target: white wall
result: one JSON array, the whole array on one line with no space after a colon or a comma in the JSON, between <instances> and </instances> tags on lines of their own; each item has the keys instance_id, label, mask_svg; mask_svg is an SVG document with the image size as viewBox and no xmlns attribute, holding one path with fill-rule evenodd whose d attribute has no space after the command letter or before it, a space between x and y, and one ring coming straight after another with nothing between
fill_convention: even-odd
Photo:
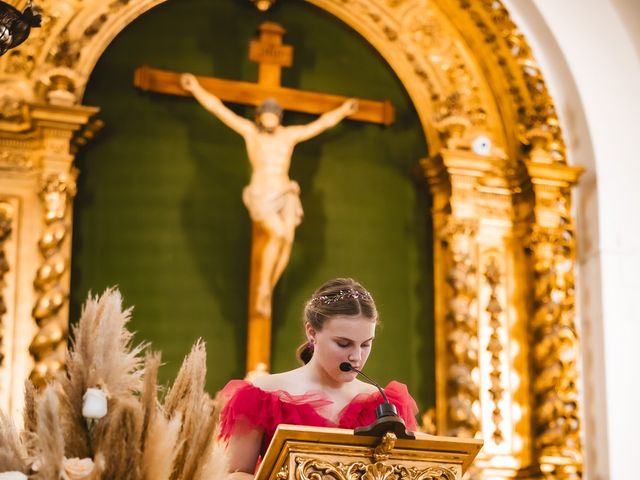
<instances>
[{"instance_id":1,"label":"white wall","mask_svg":"<svg viewBox=\"0 0 640 480\"><path fill-rule=\"evenodd\" d=\"M637 478L638 454L634 451L640 429L640 265L640 136L640 32L638 28L640 16L640 0L505 0L505 4L530 43L547 79L548 86L556 103L569 149L570 163L587 168L578 188L575 205L579 243L578 248L579 328L582 335L585 457L586 478L593 480Z\"/></svg>"}]
</instances>

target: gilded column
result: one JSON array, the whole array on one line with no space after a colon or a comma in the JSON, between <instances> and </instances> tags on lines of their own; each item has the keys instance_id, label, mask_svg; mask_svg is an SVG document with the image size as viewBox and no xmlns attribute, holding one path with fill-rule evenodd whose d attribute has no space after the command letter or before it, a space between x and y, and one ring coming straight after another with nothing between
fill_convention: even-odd
<instances>
[{"instance_id":1,"label":"gilded column","mask_svg":"<svg viewBox=\"0 0 640 480\"><path fill-rule=\"evenodd\" d=\"M489 295L485 309L489 316L488 326L489 326L487 350L490 354L490 366L488 374L490 379L489 397L492 407L491 416L492 423L490 436L496 444L501 444L504 440L504 433L501 424L504 417L501 406L501 402L505 395L505 389L503 385L504 372L502 371L501 356L505 349L505 342L502 333L504 320L503 313L505 309L500 297L500 287L502 286L504 273L496 255L489 255L484 266L483 275L489 287Z\"/></svg>"},{"instance_id":2,"label":"gilded column","mask_svg":"<svg viewBox=\"0 0 640 480\"><path fill-rule=\"evenodd\" d=\"M35 242L38 232L39 207L36 192L37 184L36 161L39 143L33 134L23 133L29 129L28 109L24 103L11 97L11 89L7 88L0 93L0 238L0 305L0 386L0 408L14 417L21 411L21 401L24 384L32 365L28 347L34 328L30 313L33 296L31 279L35 270L37 250Z\"/></svg>"},{"instance_id":3,"label":"gilded column","mask_svg":"<svg viewBox=\"0 0 640 480\"><path fill-rule=\"evenodd\" d=\"M36 298L33 314L38 330L29 347L35 362L30 378L37 385L42 385L53 375L63 367L66 348L66 339L68 320L68 306L71 223L71 202L76 192L75 172L49 173L39 194L43 207L43 230L38 242L38 248L42 259L34 280Z\"/></svg>"},{"instance_id":4,"label":"gilded column","mask_svg":"<svg viewBox=\"0 0 640 480\"><path fill-rule=\"evenodd\" d=\"M532 468L527 316L526 285L529 280L524 242L532 217L533 196L524 164L507 158L502 149L495 146L488 135L454 117L441 123L445 148L436 156L423 163L434 200L434 230L440 234L434 246L435 258L437 379L436 400L438 434L482 438L486 443L471 473L471 478L508 478L529 473Z\"/></svg>"},{"instance_id":5,"label":"gilded column","mask_svg":"<svg viewBox=\"0 0 640 480\"><path fill-rule=\"evenodd\" d=\"M0 207L6 204L10 209L0 208L4 212L11 212L11 236L4 242L2 266L12 269L3 277L1 294L7 311L2 317L2 339L0 349L5 356L0 368L0 406L13 414L20 413L24 381L30 377L39 385L62 366L68 319L69 264L71 243L71 201L75 192L74 143L97 109L83 106L28 103L23 101L7 102L11 109L4 109L0 119L0 167L4 173L0 177ZM8 215L3 215L3 229Z\"/></svg>"},{"instance_id":6,"label":"gilded column","mask_svg":"<svg viewBox=\"0 0 640 480\"><path fill-rule=\"evenodd\" d=\"M12 232L13 214L11 204L0 200L0 372L4 363L4 359L6 355L4 347L5 327L2 319L7 312L7 301L5 297L5 277L11 268L5 249L5 243Z\"/></svg>"},{"instance_id":7,"label":"gilded column","mask_svg":"<svg viewBox=\"0 0 640 480\"><path fill-rule=\"evenodd\" d=\"M82 126L87 125L90 118L97 110L91 107L42 105L34 107L32 115L37 123L41 142L41 181L38 195L41 206L41 231L37 240L40 263L32 282L36 294L32 315L38 329L30 344L29 349L35 364L29 378L37 385L41 385L64 366L68 321L68 302L70 279L71 236L72 220L72 201L76 192L76 171L73 165L73 142Z\"/></svg>"},{"instance_id":8,"label":"gilded column","mask_svg":"<svg viewBox=\"0 0 640 480\"><path fill-rule=\"evenodd\" d=\"M549 137L543 132L534 130L529 133L532 149L527 165L535 193L535 222L531 237L531 248L535 280L533 306L533 314L530 321L531 357L534 378L532 383L534 440L534 452L544 479L578 479L582 477L581 416L578 383L579 342L575 322L575 233L571 213L571 187L576 184L582 169L553 162L549 144Z\"/></svg>"},{"instance_id":9,"label":"gilded column","mask_svg":"<svg viewBox=\"0 0 640 480\"><path fill-rule=\"evenodd\" d=\"M461 219L451 218L440 239L442 252L447 256L445 277L448 288L446 306L441 339L446 355L443 359L447 365L443 380L446 400L446 428L443 433L450 436L473 437L480 430L479 390L477 373L478 367L478 321L476 313L476 293L477 271L475 251L475 235L477 231L477 221L470 219Z\"/></svg>"}]
</instances>

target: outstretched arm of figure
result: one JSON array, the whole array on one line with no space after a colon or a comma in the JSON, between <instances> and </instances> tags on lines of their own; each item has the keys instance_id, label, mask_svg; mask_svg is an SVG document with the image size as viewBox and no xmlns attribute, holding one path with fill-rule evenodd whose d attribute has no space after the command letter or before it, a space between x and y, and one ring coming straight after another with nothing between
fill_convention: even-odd
<instances>
[{"instance_id":1,"label":"outstretched arm of figure","mask_svg":"<svg viewBox=\"0 0 640 480\"><path fill-rule=\"evenodd\" d=\"M228 462L227 467L228 474L225 480L252 480L254 477L254 473L261 446L263 435L262 430L256 429L247 430L243 427L243 434L232 435L229 439L226 450Z\"/></svg>"},{"instance_id":2,"label":"outstretched arm of figure","mask_svg":"<svg viewBox=\"0 0 640 480\"><path fill-rule=\"evenodd\" d=\"M199 83L195 76L189 73L181 74L180 80L181 86L192 94L198 100L201 105L217 117L229 127L238 133L243 136L250 132L254 127L252 122L236 114L223 104L220 99L203 88Z\"/></svg>"},{"instance_id":3,"label":"outstretched arm of figure","mask_svg":"<svg viewBox=\"0 0 640 480\"><path fill-rule=\"evenodd\" d=\"M289 131L293 134L296 142L300 142L305 141L318 135L328 129L338 124L344 118L354 113L358 110L358 101L352 98L346 101L339 107L323 114L316 120L306 125L289 127Z\"/></svg>"}]
</instances>

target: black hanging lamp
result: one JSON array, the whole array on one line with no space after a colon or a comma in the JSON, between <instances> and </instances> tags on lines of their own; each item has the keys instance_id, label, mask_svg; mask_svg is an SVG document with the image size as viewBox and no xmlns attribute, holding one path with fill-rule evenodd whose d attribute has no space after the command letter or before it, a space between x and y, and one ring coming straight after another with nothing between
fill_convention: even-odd
<instances>
[{"instance_id":1,"label":"black hanging lamp","mask_svg":"<svg viewBox=\"0 0 640 480\"><path fill-rule=\"evenodd\" d=\"M22 13L14 7L5 2L0 0L0 57L9 50L16 47L22 43L28 38L31 28L36 28L41 26L41 17L36 11L30 1Z\"/></svg>"}]
</instances>

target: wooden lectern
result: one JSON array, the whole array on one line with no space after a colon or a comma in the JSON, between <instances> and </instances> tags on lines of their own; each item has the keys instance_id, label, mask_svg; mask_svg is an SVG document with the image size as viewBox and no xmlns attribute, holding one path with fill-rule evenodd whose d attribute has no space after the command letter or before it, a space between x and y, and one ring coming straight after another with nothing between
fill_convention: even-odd
<instances>
[{"instance_id":1,"label":"wooden lectern","mask_svg":"<svg viewBox=\"0 0 640 480\"><path fill-rule=\"evenodd\" d=\"M383 437L354 435L353 430L287 425L279 425L256 475L257 480L460 480L484 444L481 440L434 436L415 432L416 439L399 439L389 431Z\"/></svg>"}]
</instances>

